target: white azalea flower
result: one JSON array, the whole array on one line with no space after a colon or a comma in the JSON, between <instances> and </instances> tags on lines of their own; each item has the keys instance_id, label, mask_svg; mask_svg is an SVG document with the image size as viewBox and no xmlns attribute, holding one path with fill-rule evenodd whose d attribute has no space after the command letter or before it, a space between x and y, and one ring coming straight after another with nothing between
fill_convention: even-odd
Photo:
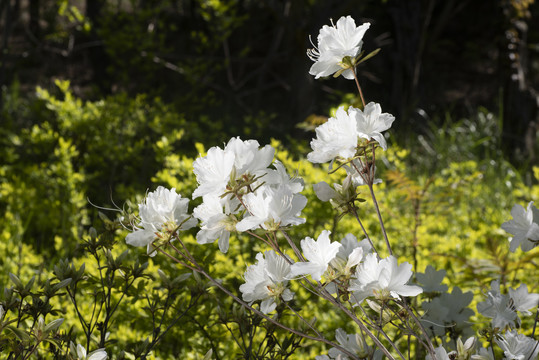
<instances>
[{"instance_id":1,"label":"white azalea flower","mask_svg":"<svg viewBox=\"0 0 539 360\"><path fill-rule=\"evenodd\" d=\"M344 107L339 107L335 116L328 119L328 121L316 128L316 138L312 140L310 144L313 151L307 154L308 160L313 163L324 163L332 160L339 156L343 158L352 158L355 154L358 140L357 127L356 121L344 110Z\"/></svg>"},{"instance_id":2,"label":"white azalea flower","mask_svg":"<svg viewBox=\"0 0 539 360\"><path fill-rule=\"evenodd\" d=\"M207 155L196 159L193 164L193 171L196 176L199 186L193 193L193 199L205 195L212 195L219 196L223 194L229 181L232 170L234 166L235 159L235 155L232 151L226 152L218 147L213 147L208 150Z\"/></svg>"},{"instance_id":3,"label":"white azalea flower","mask_svg":"<svg viewBox=\"0 0 539 360\"><path fill-rule=\"evenodd\" d=\"M515 329L512 331L508 331L499 339L495 339L496 342L504 352L505 359L510 360L521 360L536 359L539 352L539 345L537 341L522 334L518 334Z\"/></svg>"},{"instance_id":4,"label":"white azalea flower","mask_svg":"<svg viewBox=\"0 0 539 360\"><path fill-rule=\"evenodd\" d=\"M285 168L283 164L280 161L276 160L272 163L275 169L266 169L266 175L263 176L261 180L267 185L274 188L285 187L289 188L291 192L295 194L301 192L304 188L304 182L302 178L294 176L295 177L290 177Z\"/></svg>"},{"instance_id":5,"label":"white azalea flower","mask_svg":"<svg viewBox=\"0 0 539 360\"><path fill-rule=\"evenodd\" d=\"M346 112L342 106L336 111L336 116L331 118L325 123L316 128L316 138L313 139L310 144L313 151L307 155L308 160L314 163L324 163L333 160L338 157L346 159L352 158L356 153L358 143L361 138L368 140L375 139L385 151L387 148L387 144L382 132L390 128L394 120L393 116L387 113L381 113L381 108L379 104L370 102L366 105L364 111L351 107ZM362 181L356 178L357 183Z\"/></svg>"},{"instance_id":6,"label":"white azalea flower","mask_svg":"<svg viewBox=\"0 0 539 360\"><path fill-rule=\"evenodd\" d=\"M387 146L385 138L382 132L389 129L395 119L394 116L388 113L382 113L381 106L377 103L371 102L366 104L363 111L351 107L348 112L350 117L355 119L357 126L357 130L359 137L368 140L375 139L383 149L387 151Z\"/></svg>"},{"instance_id":7,"label":"white azalea flower","mask_svg":"<svg viewBox=\"0 0 539 360\"><path fill-rule=\"evenodd\" d=\"M262 300L260 307L261 311L266 314L276 309L278 299L286 301L292 300L294 293L287 288L289 274L291 266L285 259L277 254L272 250L263 253L258 253L256 257L257 264L249 266L244 275L246 282L240 286L243 300L252 304L255 301Z\"/></svg>"},{"instance_id":8,"label":"white azalea flower","mask_svg":"<svg viewBox=\"0 0 539 360\"><path fill-rule=\"evenodd\" d=\"M368 297L374 295L377 299L386 300L392 297L400 300L400 296L415 296L423 292L421 287L407 284L413 273L411 272L412 265L407 262L400 265L397 264L397 259L393 256L378 260L377 255L373 253L367 255L364 261L357 267L356 272L350 283L349 291L353 291L353 299L359 304Z\"/></svg>"},{"instance_id":9,"label":"white azalea flower","mask_svg":"<svg viewBox=\"0 0 539 360\"><path fill-rule=\"evenodd\" d=\"M324 25L320 31L317 39L318 43L317 47L307 52L309 58L315 62L311 67L309 73L317 78L331 75L342 69L341 64L345 56L355 57L360 53L363 42L362 40L365 33L370 26L370 23L365 23L356 28L354 18L348 17L342 17L338 20L336 25L330 26ZM354 79L352 70L348 69L341 74L347 79Z\"/></svg>"},{"instance_id":10,"label":"white azalea flower","mask_svg":"<svg viewBox=\"0 0 539 360\"><path fill-rule=\"evenodd\" d=\"M537 306L539 301L539 294L535 293L528 293L528 289L526 284L521 284L519 288L515 290L511 288L508 291L513 304L513 308L518 311L526 315L530 315L532 314L529 310Z\"/></svg>"},{"instance_id":11,"label":"white azalea flower","mask_svg":"<svg viewBox=\"0 0 539 360\"><path fill-rule=\"evenodd\" d=\"M330 262L331 266L345 275L351 275L350 272L352 268L361 262L366 254L372 252L372 247L366 238L360 243L354 235L349 233L340 242L342 246L339 248L335 258Z\"/></svg>"},{"instance_id":12,"label":"white azalea flower","mask_svg":"<svg viewBox=\"0 0 539 360\"><path fill-rule=\"evenodd\" d=\"M248 211L246 216L235 226L238 231L253 230L260 227L266 230L276 230L282 227L293 225L298 225L304 223L306 219L298 217L307 203L307 198L300 194L293 194L289 187L285 186L275 189L267 186L255 193L249 193L243 197L243 201Z\"/></svg>"},{"instance_id":13,"label":"white azalea flower","mask_svg":"<svg viewBox=\"0 0 539 360\"><path fill-rule=\"evenodd\" d=\"M197 220L193 218L187 213L189 200L176 193L175 188L169 189L160 186L153 192L148 193L143 203L139 204L139 211L140 221L136 226L135 231L127 235L126 240L127 244L135 246L148 246L148 254L156 254L151 244L154 240L167 237L179 226L179 230L186 230L192 228L197 224Z\"/></svg>"},{"instance_id":14,"label":"white azalea flower","mask_svg":"<svg viewBox=\"0 0 539 360\"><path fill-rule=\"evenodd\" d=\"M501 294L499 280L495 280L491 282L491 290L488 291L486 295L487 297L485 301L477 304L477 310L484 316L492 319L492 324L493 328L498 328L503 329L507 327L515 327L515 322L519 322L517 314L512 307L510 296L503 294Z\"/></svg>"},{"instance_id":15,"label":"white azalea flower","mask_svg":"<svg viewBox=\"0 0 539 360\"><path fill-rule=\"evenodd\" d=\"M331 243L329 237L331 231L323 230L316 241L308 236L300 242L303 253L303 255L308 262L299 262L292 265L290 277L292 278L301 275L305 275L309 274L315 281L320 281L322 276L327 269L330 262L336 255L339 249L342 245L340 243L336 242Z\"/></svg>"},{"instance_id":16,"label":"white azalea flower","mask_svg":"<svg viewBox=\"0 0 539 360\"><path fill-rule=\"evenodd\" d=\"M533 204L532 200L528 205L526 211L521 205L517 204L514 205L511 212L513 219L505 222L501 225L502 229L513 235L513 237L510 241L510 250L513 252L520 246L523 251L528 251L535 247L539 242L539 225L534 222L534 218L539 221L539 211Z\"/></svg>"},{"instance_id":17,"label":"white azalea flower","mask_svg":"<svg viewBox=\"0 0 539 360\"><path fill-rule=\"evenodd\" d=\"M426 292L444 292L448 290L448 286L442 283L443 280L447 272L443 269L437 271L433 266L429 265L426 268L424 273L416 273L417 282L420 283L425 293Z\"/></svg>"},{"instance_id":18,"label":"white azalea flower","mask_svg":"<svg viewBox=\"0 0 539 360\"><path fill-rule=\"evenodd\" d=\"M235 216L231 213L230 209L236 207L229 204L238 202L234 199L220 199L219 197L211 195L207 195L203 197L203 203L193 210L193 216L201 221L200 231L198 232L196 237L199 244L204 244L211 243L218 239L219 250L224 253L228 252L230 232L236 231L236 225L238 221Z\"/></svg>"},{"instance_id":19,"label":"white azalea flower","mask_svg":"<svg viewBox=\"0 0 539 360\"><path fill-rule=\"evenodd\" d=\"M267 145L261 148L257 140L248 140L244 141L240 139L240 136L235 138L231 138L227 144L224 150L225 153L234 153L234 165L236 178L244 174L256 175L269 166L273 160L275 149L269 145Z\"/></svg>"}]
</instances>

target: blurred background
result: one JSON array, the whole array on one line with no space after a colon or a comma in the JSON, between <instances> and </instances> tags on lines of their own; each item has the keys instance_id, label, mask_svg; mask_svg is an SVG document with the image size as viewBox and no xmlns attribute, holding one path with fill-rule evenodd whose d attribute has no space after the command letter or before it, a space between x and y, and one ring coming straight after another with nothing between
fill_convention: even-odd
<instances>
[{"instance_id":1,"label":"blurred background","mask_svg":"<svg viewBox=\"0 0 539 360\"><path fill-rule=\"evenodd\" d=\"M163 184L189 198L197 183L192 171L193 160L211 146L223 146L233 135L277 147L277 159L305 179L309 206L303 211L308 223L291 230L292 237L317 236L322 229L330 229L337 239L349 232L360 234L354 219L339 221L330 205L318 201L309 183L341 181L338 174L328 177L326 168L305 161L315 127L325 121L339 105L359 105L355 83L341 78L315 79L308 72L312 62L306 55L321 27L350 14L358 24L371 22L362 47L368 53L380 47L379 54L359 66L358 73L366 100L380 103L383 110L397 117L388 133L389 150L379 157L377 192L395 253L413 263L415 271L423 271L428 263L447 271L447 283L480 295L498 277L516 289L516 271L535 280L537 252L509 254L506 234L499 226L509 219L512 206L539 200L538 132L539 116L539 0L157 0L0 0L0 255L0 289L13 285L7 274L15 274L25 282L37 275L39 283L50 277L60 259L87 266L86 279L96 280L82 290L81 305L90 306L101 298L93 292L101 268L83 247L97 232L104 250L127 251L124 263L149 262L153 279L147 285L157 299L165 299L158 281L157 266L172 277L184 271L163 257L148 258L144 250L125 246L126 231L117 223L120 208L131 213L146 193ZM159 345L159 358L199 358L211 348L229 355L235 346L222 324L247 321L215 315L231 301L194 281L189 286L177 285L180 305L203 294L203 303L172 329ZM117 327L106 344L110 354L126 349L135 355L141 340L156 332L146 314L142 281L117 313ZM240 275L263 247L240 235L232 240L228 256L221 255L214 244L192 247L219 278L236 290L241 284ZM358 209L372 238L382 240L368 202ZM324 308L312 311L331 334L341 324L332 312ZM308 344L301 352L313 358L321 348ZM77 327L76 314L66 313L66 323ZM539 292L537 281L530 281L530 292ZM69 300L58 308L70 308Z\"/></svg>"}]
</instances>

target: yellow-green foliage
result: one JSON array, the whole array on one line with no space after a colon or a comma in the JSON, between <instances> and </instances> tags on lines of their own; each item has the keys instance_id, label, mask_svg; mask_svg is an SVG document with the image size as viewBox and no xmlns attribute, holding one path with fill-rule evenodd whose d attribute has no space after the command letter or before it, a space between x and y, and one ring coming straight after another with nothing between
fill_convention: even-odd
<instances>
[{"instance_id":1,"label":"yellow-green foliage","mask_svg":"<svg viewBox=\"0 0 539 360\"><path fill-rule=\"evenodd\" d=\"M25 281L35 274L42 280L51 276L53 263L45 262L35 241L40 232L49 238L43 240L58 252L75 249L87 237L83 228L91 222L86 198L91 194L105 200L114 186L114 198L142 200L145 189L153 190L159 185L173 187L185 197L190 197L197 185L192 169L194 158L179 151L177 146L185 134L181 116L169 112L159 101L150 108L145 99L85 102L73 96L66 82L58 82L62 99L44 90L38 90L39 96L55 115L55 119L18 132L10 131L8 138L13 151L7 151L8 161L0 167L0 205L4 213L0 235L0 285L9 286L8 273L15 273ZM510 169L503 173L474 160L451 161L442 171L415 172L413 153L393 145L384 153L378 152L377 174L384 182L375 186L375 192L394 253L403 261L412 262L415 271L423 271L428 264L447 270L447 285L475 293L473 309L492 279L501 277L503 287L516 287L519 281L538 277L531 261L537 254L537 249L525 255L518 250L514 255L508 251L508 235L499 228L502 223L510 219L510 210L514 203L524 204L539 197L539 186L526 187ZM222 359L241 355L226 325L238 336L239 324L222 322L224 314L232 314L233 301L216 288L205 289L196 307L185 315L164 337L153 353L158 359L199 359L214 345ZM350 231L361 241L364 236L356 220L348 215L339 220L331 205L318 200L311 186L321 181L340 183L344 177L342 169L328 176L328 165L315 165L305 160L307 148L294 155L275 139L271 145L277 149L275 158L282 162L289 172L304 179L308 204L303 213L308 222L287 231L297 244L306 236L317 238L323 229L331 230L333 239L339 240ZM188 272L164 256L147 257L144 249L128 248L123 241L128 231L117 231L113 255L129 250L129 262L138 257L149 262L148 273L153 277L139 295L123 302L116 313L110 338L116 341L108 347L114 354L151 336L151 326L144 294L164 295L156 269L160 269L171 278ZM256 252L268 250L263 242L244 234L231 237L229 253L222 255L216 244L198 245L195 239L195 232L187 232L182 238L189 248L211 274L238 296L245 267L254 264ZM355 331L343 315L292 282L292 289L296 294L293 305L308 320L316 318L319 329L331 339L336 328ZM359 204L359 217L377 248L386 256L384 240L369 191L360 187L360 196L367 201ZM77 338L82 334L74 309L68 298L55 298L55 305L64 310L65 330L72 325ZM193 276L185 282L185 289L177 297L179 314L205 279L198 281ZM71 257L76 268L85 263L87 276L96 279L100 273L94 257L78 254ZM311 358L323 351L324 346L306 340L298 351L296 358ZM78 300L83 313L88 317L94 305L91 288L81 288ZM33 161L16 162L25 158L16 151L24 146L31 146L39 156ZM264 338L267 331L260 327L253 336L255 348ZM283 320L297 327L299 321L292 316ZM539 292L537 283L528 283L530 292ZM285 239L279 234L278 241L286 249ZM204 146L197 144L197 152L204 154ZM122 105L129 107L129 121L123 109ZM191 209L199 203L198 199L191 202ZM114 302L120 299L119 293L113 296ZM534 171L539 181L539 167Z\"/></svg>"}]
</instances>

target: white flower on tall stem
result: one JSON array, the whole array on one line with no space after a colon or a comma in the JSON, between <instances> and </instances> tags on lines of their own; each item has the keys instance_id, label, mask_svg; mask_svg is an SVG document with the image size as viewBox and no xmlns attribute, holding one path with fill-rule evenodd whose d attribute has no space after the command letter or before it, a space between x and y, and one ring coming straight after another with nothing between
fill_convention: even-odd
<instances>
[{"instance_id":1,"label":"white flower on tall stem","mask_svg":"<svg viewBox=\"0 0 539 360\"><path fill-rule=\"evenodd\" d=\"M391 114L381 112L381 108L379 104L371 102L366 105L364 111L351 107L346 112L342 106L336 111L336 116L331 118L325 123L316 128L316 137L310 143L313 150L307 155L307 159L314 163L324 163L333 160L338 157L345 159L349 159L355 156L360 139L370 140L374 138L385 151L387 148L387 143L382 132L390 128L395 118Z\"/></svg>"},{"instance_id":2,"label":"white flower on tall stem","mask_svg":"<svg viewBox=\"0 0 539 360\"><path fill-rule=\"evenodd\" d=\"M357 267L355 275L350 282L349 291L353 291L353 295L351 299L359 304L368 297L374 295L377 299L385 301L391 298L400 299L401 296L415 296L423 292L421 287L407 284L413 273L411 272L412 265L406 262L400 265L397 264L397 259L393 256L378 260L377 255L373 253L367 255L364 261Z\"/></svg>"},{"instance_id":3,"label":"white flower on tall stem","mask_svg":"<svg viewBox=\"0 0 539 360\"><path fill-rule=\"evenodd\" d=\"M169 189L160 186L153 192L148 193L143 203L139 203L139 213L140 221L135 227L135 231L127 235L126 240L127 244L135 246L147 246L149 255L155 254L152 242L159 239L165 240L170 238L174 231L179 230L186 230L192 228L197 224L197 220L193 218L187 213L189 200L176 193L175 188Z\"/></svg>"},{"instance_id":4,"label":"white flower on tall stem","mask_svg":"<svg viewBox=\"0 0 539 360\"><path fill-rule=\"evenodd\" d=\"M316 241L308 236L300 242L303 255L307 261L303 262L294 263L291 268L290 278L291 278L301 275L310 275L316 281L320 281L322 276L327 269L329 264L334 258L342 245L337 242L331 242L329 236L331 231L323 230Z\"/></svg>"},{"instance_id":5,"label":"white flower on tall stem","mask_svg":"<svg viewBox=\"0 0 539 360\"><path fill-rule=\"evenodd\" d=\"M265 314L274 311L280 298L285 301L292 300L294 293L287 288L288 280L291 266L286 259L271 250L256 255L257 264L249 266L244 274L245 282L239 288L242 293L243 300L251 304L255 301L262 300L260 307L261 311Z\"/></svg>"},{"instance_id":6,"label":"white flower on tall stem","mask_svg":"<svg viewBox=\"0 0 539 360\"><path fill-rule=\"evenodd\" d=\"M533 201L528 203L527 209L524 209L520 204L515 204L512 209L511 212L513 219L505 222L501 225L502 229L513 235L513 237L510 241L510 250L513 252L520 246L523 251L529 251L539 244L539 225L533 220L539 221L539 210L533 205Z\"/></svg>"},{"instance_id":7,"label":"white flower on tall stem","mask_svg":"<svg viewBox=\"0 0 539 360\"><path fill-rule=\"evenodd\" d=\"M338 157L347 159L355 155L358 139L356 122L344 109L344 107L339 107L334 117L329 118L328 121L316 128L316 138L312 140L310 144L313 151L307 155L307 159L313 163L323 163L331 161Z\"/></svg>"},{"instance_id":8,"label":"white flower on tall stem","mask_svg":"<svg viewBox=\"0 0 539 360\"><path fill-rule=\"evenodd\" d=\"M235 208L239 202L235 199L222 199L216 196L210 195L203 196L203 203L193 210L193 216L201 221L200 230L196 236L198 244L204 244L211 243L218 239L219 250L224 253L228 252L230 232L236 231L236 225L238 221L231 209Z\"/></svg>"},{"instance_id":9,"label":"white flower on tall stem","mask_svg":"<svg viewBox=\"0 0 539 360\"><path fill-rule=\"evenodd\" d=\"M342 75L347 79L354 79L354 75L349 67L342 62L345 57L355 58L360 53L363 42L363 36L370 26L370 23L365 23L357 27L353 18L349 16L339 18L335 25L330 26L324 25L320 31L317 39L318 45L313 49L307 51L309 58L315 62L311 67L309 73L317 79L321 77L332 75L340 70L345 69Z\"/></svg>"},{"instance_id":10,"label":"white flower on tall stem","mask_svg":"<svg viewBox=\"0 0 539 360\"><path fill-rule=\"evenodd\" d=\"M387 146L385 138L382 132L389 129L395 119L394 116L388 113L382 113L381 106L377 103L371 102L366 104L363 111L351 107L348 112L350 117L355 119L357 126L357 130L359 137L368 140L375 139L383 149L387 151Z\"/></svg>"},{"instance_id":11,"label":"white flower on tall stem","mask_svg":"<svg viewBox=\"0 0 539 360\"><path fill-rule=\"evenodd\" d=\"M516 330L508 331L500 338L495 339L496 342L504 352L505 359L512 360L521 360L536 359L539 352L539 342L522 334L518 334Z\"/></svg>"}]
</instances>

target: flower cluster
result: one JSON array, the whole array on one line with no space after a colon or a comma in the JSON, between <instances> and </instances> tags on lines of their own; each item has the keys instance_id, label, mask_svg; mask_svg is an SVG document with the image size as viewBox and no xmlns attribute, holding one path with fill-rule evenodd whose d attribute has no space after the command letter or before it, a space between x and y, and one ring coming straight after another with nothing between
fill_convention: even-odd
<instances>
[{"instance_id":1,"label":"flower cluster","mask_svg":"<svg viewBox=\"0 0 539 360\"><path fill-rule=\"evenodd\" d=\"M273 162L273 168L269 167L273 160L275 149L268 145L261 148L256 140L243 141L238 137L231 139L224 148L214 147L209 149L206 156L197 159L193 166L199 185L193 194L194 198L203 196L203 203L194 209L193 216L201 221L201 229L197 235L197 241L201 244L211 243L218 239L219 248L224 253L228 252L230 232L243 232L260 228L270 231L274 231L287 226L302 224L306 219L299 217L307 202L307 198L300 193L304 187L302 179L290 177L282 164L278 161Z\"/></svg>"},{"instance_id":2,"label":"flower cluster","mask_svg":"<svg viewBox=\"0 0 539 360\"><path fill-rule=\"evenodd\" d=\"M493 359L493 348L478 348L476 338L470 335L469 318L475 314L469 307L474 295L455 286L449 294L448 286L442 283L446 272L430 266L416 276L419 286L412 283L412 265L405 261L400 263L393 253L372 186L382 180L375 178L377 148L388 149L384 134L396 119L391 114L383 113L380 105L373 102L365 104L358 81L356 81L363 103L362 109L340 107L332 118L317 128L307 159L313 163L330 163L330 171L334 162L347 172L344 181L332 187L324 181L312 186L320 201L328 201L343 214L353 212L366 238L360 242L352 233L337 241L332 241L330 230L323 230L316 239L307 236L298 242L288 236L286 229L306 222L300 215L307 204L302 179L291 177L279 161L274 161L275 149L268 145L261 147L257 141L232 138L223 148L212 147L192 165L198 184L192 198L202 197L202 203L188 215L188 200L171 190L160 187L139 205L140 221L126 239L128 244L148 247L148 252L153 254L156 247L179 238L179 231L190 229L200 220L197 242L204 245L218 240L219 249L225 254L228 250L231 233L246 232L272 249L256 254L256 263L247 267L243 277L245 281L239 288L242 299L224 290L241 304L274 323L280 318L280 312L287 308L298 314L289 303L294 297L293 286L304 286L311 293L331 302L361 327L361 333L347 334L342 328L336 331L335 342L323 341L332 345L327 355L316 356L318 360L359 358L380 359L384 355L390 358L390 347L381 343L381 333L404 359L398 348L384 331L384 325L399 323L398 329L411 336L416 336L424 347L427 359ZM496 343L503 351L506 359L533 359L539 353L537 341L516 332L521 323L518 314L531 315L529 311L539 303L539 294L529 293L525 284L502 295L499 280L494 280L485 300L477 305L478 312L492 321L490 344ZM361 50L368 23L357 27L352 17L342 17L332 27L324 26L318 36L318 46L307 53L315 62L309 72L317 78L334 74L356 79L355 66L363 59ZM511 212L513 219L503 224L502 228L513 235L509 250L530 250L539 243L539 210L530 202L526 209L516 204ZM369 187L386 248L369 237L358 216L356 188L361 185ZM185 248L178 253L192 269L210 277ZM420 310L414 309L402 298L421 295ZM452 332L454 351L446 352L448 330ZM312 324L298 316L318 335ZM220 281L214 280L214 285L224 289ZM386 257L380 256L385 249L390 254ZM368 315L371 310L377 313L375 318ZM281 247L286 241L291 250ZM275 311L279 313L271 318L268 314ZM376 335L366 326L371 324Z\"/></svg>"}]
</instances>

